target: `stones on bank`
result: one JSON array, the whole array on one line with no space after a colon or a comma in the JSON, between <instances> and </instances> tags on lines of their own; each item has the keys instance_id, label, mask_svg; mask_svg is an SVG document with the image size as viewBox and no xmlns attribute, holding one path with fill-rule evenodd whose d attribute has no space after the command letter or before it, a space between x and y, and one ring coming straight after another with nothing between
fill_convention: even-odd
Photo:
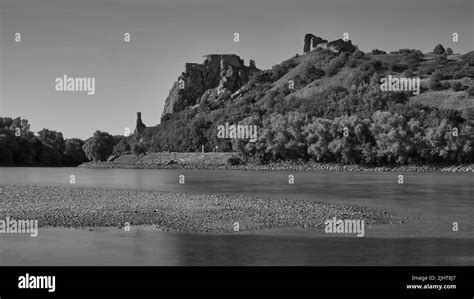
<instances>
[{"instance_id":1,"label":"stones on bank","mask_svg":"<svg viewBox=\"0 0 474 299\"><path fill-rule=\"evenodd\" d=\"M79 167L90 168L106 168L129 169L174 169L219 170L253 170L257 171L280 170L303 171L322 171L367 172L446 172L451 173L474 172L474 165L459 165L449 166L427 165L376 166L373 167L360 165L348 165L332 163L298 163L292 162L272 163L260 165L261 164L248 164L233 166L223 163L184 163L173 160L165 160L167 161L151 162L89 162L81 164Z\"/></svg>"},{"instance_id":2,"label":"stones on bank","mask_svg":"<svg viewBox=\"0 0 474 299\"><path fill-rule=\"evenodd\" d=\"M295 200L277 199L232 195L214 195L191 193L176 193L126 189L112 189L85 187L74 187L15 185L0 185L0 220L8 216L15 219L37 219L40 226L83 228L92 227L123 227L127 223L131 225L153 225L186 232L217 233L234 232L235 223L239 223L239 231L254 231L264 229L293 228L323 228L325 219L335 217L342 219L363 219L368 224L381 224L395 222L397 218L389 213L356 205L343 205Z\"/></svg>"}]
</instances>

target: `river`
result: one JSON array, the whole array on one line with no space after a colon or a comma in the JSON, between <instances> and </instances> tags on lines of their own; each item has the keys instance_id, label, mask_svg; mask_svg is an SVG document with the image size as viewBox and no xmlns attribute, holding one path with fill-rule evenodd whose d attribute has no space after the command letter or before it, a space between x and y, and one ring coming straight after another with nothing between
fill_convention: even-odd
<instances>
[{"instance_id":1,"label":"river","mask_svg":"<svg viewBox=\"0 0 474 299\"><path fill-rule=\"evenodd\" d=\"M377 233L360 238L293 235L289 234L275 235L244 234L238 235L193 234L170 232L158 232L134 228L133 233L126 234L112 229L97 231L48 229L36 238L19 238L11 235L1 236L6 242L0 242L0 264L45 265L95 264L102 265L323 265L474 265L474 173L322 172L209 170L150 170L114 169L1 167L0 172L0 184L55 185L71 186L71 176L74 176L75 186L89 186L111 188L126 188L178 192L218 193L237 194L348 204L355 204L384 209L421 220L417 222L379 228ZM454 233L452 228L455 221L460 229ZM294 175L294 184L289 184L289 175ZM184 184L179 183L179 175L184 175ZM47 253L52 250L58 251L53 257ZM399 184L399 175L403 175L403 184ZM58 250L56 242L63 246Z\"/></svg>"}]
</instances>

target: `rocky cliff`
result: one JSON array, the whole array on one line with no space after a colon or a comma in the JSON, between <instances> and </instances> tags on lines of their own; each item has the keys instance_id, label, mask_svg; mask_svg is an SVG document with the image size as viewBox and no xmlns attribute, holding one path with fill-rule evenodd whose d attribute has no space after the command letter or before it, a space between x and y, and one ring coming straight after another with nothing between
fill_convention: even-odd
<instances>
[{"instance_id":1,"label":"rocky cliff","mask_svg":"<svg viewBox=\"0 0 474 299\"><path fill-rule=\"evenodd\" d=\"M166 115L184 110L185 108L194 106L207 101L217 101L223 97L233 93L247 83L252 74L259 71L255 66L254 62L250 60L249 66L245 66L243 61L239 56L232 54L212 54L204 56L204 62L200 64L198 63L185 63L185 71L181 74L173 85L165 102L162 118Z\"/></svg>"}]
</instances>

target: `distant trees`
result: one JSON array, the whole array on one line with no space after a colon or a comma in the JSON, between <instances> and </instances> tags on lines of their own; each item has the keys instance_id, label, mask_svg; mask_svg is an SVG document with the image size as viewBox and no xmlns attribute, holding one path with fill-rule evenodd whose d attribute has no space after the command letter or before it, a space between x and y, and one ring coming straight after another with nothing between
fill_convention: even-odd
<instances>
[{"instance_id":1,"label":"distant trees","mask_svg":"<svg viewBox=\"0 0 474 299\"><path fill-rule=\"evenodd\" d=\"M445 118L439 120L439 124L433 127L426 127L422 119L412 118L408 119L400 114L383 111L376 111L370 119L362 119L356 116L341 116L333 119L317 118L308 119L306 114L297 113L292 116L273 115L269 121L264 123L258 142L236 148L241 156L254 157L263 162L271 161L305 159L313 159L320 162L338 162L348 164L358 163L367 164L385 164L389 163L400 164L423 162L449 162L454 163L474 161L474 128L462 123L456 124ZM302 130L294 132L296 126L301 126ZM289 123L290 119L298 120L295 122Z\"/></svg>"},{"instance_id":2,"label":"distant trees","mask_svg":"<svg viewBox=\"0 0 474 299\"><path fill-rule=\"evenodd\" d=\"M453 50L450 48L446 48L445 54L446 53L448 55L453 55Z\"/></svg>"},{"instance_id":3,"label":"distant trees","mask_svg":"<svg viewBox=\"0 0 474 299\"><path fill-rule=\"evenodd\" d=\"M86 140L82 148L85 153L87 158L95 162L100 161L106 161L108 157L112 154L114 145L114 140L113 136L106 132L102 132L98 130L96 130L92 137Z\"/></svg>"},{"instance_id":4,"label":"distant trees","mask_svg":"<svg viewBox=\"0 0 474 299\"><path fill-rule=\"evenodd\" d=\"M82 148L85 142L82 140L77 138L73 138L71 139L66 139L65 144L65 154L68 158L68 163L72 165L78 165L87 161L88 160L84 151Z\"/></svg>"}]
</instances>

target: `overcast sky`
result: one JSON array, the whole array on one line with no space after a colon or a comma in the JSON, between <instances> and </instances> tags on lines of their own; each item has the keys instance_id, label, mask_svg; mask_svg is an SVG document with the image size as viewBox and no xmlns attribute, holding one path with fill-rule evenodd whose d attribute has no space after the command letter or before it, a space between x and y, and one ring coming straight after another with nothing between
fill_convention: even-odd
<instances>
[{"instance_id":1,"label":"overcast sky","mask_svg":"<svg viewBox=\"0 0 474 299\"><path fill-rule=\"evenodd\" d=\"M141 110L144 123L150 126L158 123L164 103L172 84L183 70L185 62L202 62L202 56L211 53L235 53L245 60L254 59L259 68L266 69L302 51L304 33L312 33L330 40L341 38L344 32L349 33L349 38L365 52L375 48L391 51L403 48L413 48L428 52L439 42L457 52L465 53L474 49L473 32L473 0L378 0L284 0L128 0L0 0L0 116L20 116L29 120L33 131L47 128L63 132L66 138L88 138L97 129L114 134L123 134L125 127L134 128L136 112ZM64 76L96 78L96 94L90 97L84 92L55 92L55 78ZM125 43L122 38L125 32L131 32L131 43ZM240 33L240 43L235 43L232 37L235 32ZM459 33L459 43L452 42L453 31ZM15 32L21 33L21 43L14 43Z\"/></svg>"}]
</instances>

